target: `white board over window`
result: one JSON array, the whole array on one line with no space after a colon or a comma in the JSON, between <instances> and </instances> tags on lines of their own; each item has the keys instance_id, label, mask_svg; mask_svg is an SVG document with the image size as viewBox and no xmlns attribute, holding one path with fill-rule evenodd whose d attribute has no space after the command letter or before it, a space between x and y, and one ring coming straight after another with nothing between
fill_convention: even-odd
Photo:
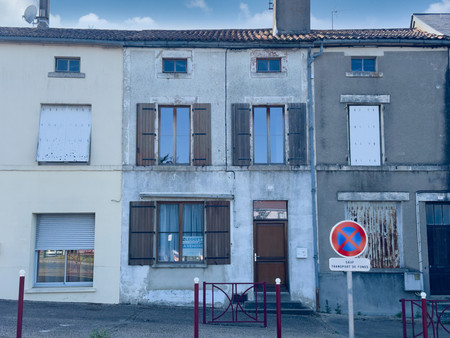
<instances>
[{"instance_id":1,"label":"white board over window","mask_svg":"<svg viewBox=\"0 0 450 338\"><path fill-rule=\"evenodd\" d=\"M351 165L371 166L379 166L381 161L380 123L379 106L349 106L349 121L350 143L350 161Z\"/></svg>"},{"instance_id":2,"label":"white board over window","mask_svg":"<svg viewBox=\"0 0 450 338\"><path fill-rule=\"evenodd\" d=\"M90 150L91 124L91 106L43 105L41 109L39 136L37 155L37 162L89 162Z\"/></svg>"}]
</instances>

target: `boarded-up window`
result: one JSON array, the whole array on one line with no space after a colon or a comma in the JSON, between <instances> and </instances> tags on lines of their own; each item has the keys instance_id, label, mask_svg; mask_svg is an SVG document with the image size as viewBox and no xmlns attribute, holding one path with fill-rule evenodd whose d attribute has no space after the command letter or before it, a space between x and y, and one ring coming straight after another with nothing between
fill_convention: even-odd
<instances>
[{"instance_id":1,"label":"boarded-up window","mask_svg":"<svg viewBox=\"0 0 450 338\"><path fill-rule=\"evenodd\" d=\"M193 112L193 147L194 155L192 159L193 166L194 165L200 166L205 165L211 165L211 104L194 104L192 108Z\"/></svg>"},{"instance_id":2,"label":"boarded-up window","mask_svg":"<svg viewBox=\"0 0 450 338\"><path fill-rule=\"evenodd\" d=\"M306 111L306 103L292 103L288 105L289 123L289 130L288 135L289 149L288 164L295 165L301 165L307 163L307 138Z\"/></svg>"},{"instance_id":3,"label":"boarded-up window","mask_svg":"<svg viewBox=\"0 0 450 338\"><path fill-rule=\"evenodd\" d=\"M233 165L240 166L247 166L251 164L250 145L250 105L245 103L241 104L232 104L232 116L233 138Z\"/></svg>"},{"instance_id":4,"label":"boarded-up window","mask_svg":"<svg viewBox=\"0 0 450 338\"><path fill-rule=\"evenodd\" d=\"M349 110L350 160L350 165L373 166L379 166L381 162L380 119L379 106L350 106Z\"/></svg>"},{"instance_id":5,"label":"boarded-up window","mask_svg":"<svg viewBox=\"0 0 450 338\"><path fill-rule=\"evenodd\" d=\"M155 156L155 119L156 115L155 104L137 104L137 139L136 160L136 164L140 166L154 165L156 161Z\"/></svg>"},{"instance_id":6,"label":"boarded-up window","mask_svg":"<svg viewBox=\"0 0 450 338\"><path fill-rule=\"evenodd\" d=\"M393 202L348 202L347 209L347 218L357 222L365 228L368 238L368 246L365 252L361 257L371 259L371 268L400 268L400 258L399 235L397 208L397 203Z\"/></svg>"},{"instance_id":7,"label":"boarded-up window","mask_svg":"<svg viewBox=\"0 0 450 338\"><path fill-rule=\"evenodd\" d=\"M91 116L91 110L90 106L66 106L43 105L41 109L38 150L36 158L38 162L89 162L90 156Z\"/></svg>"},{"instance_id":8,"label":"boarded-up window","mask_svg":"<svg viewBox=\"0 0 450 338\"><path fill-rule=\"evenodd\" d=\"M230 201L211 201L206 203L206 219L207 225L206 237L207 245L206 262L209 264L230 264Z\"/></svg>"},{"instance_id":9,"label":"boarded-up window","mask_svg":"<svg viewBox=\"0 0 450 338\"><path fill-rule=\"evenodd\" d=\"M153 247L155 231L154 223L155 213L155 203L150 201L143 202L130 202L129 245L129 265L152 265L154 262L154 252Z\"/></svg>"}]
</instances>

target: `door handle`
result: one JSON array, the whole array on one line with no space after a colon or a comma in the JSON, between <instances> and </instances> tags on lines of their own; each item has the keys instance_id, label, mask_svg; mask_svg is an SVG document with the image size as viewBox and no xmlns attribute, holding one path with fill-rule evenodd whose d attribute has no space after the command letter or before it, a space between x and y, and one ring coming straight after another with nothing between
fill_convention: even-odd
<instances>
[{"instance_id":1,"label":"door handle","mask_svg":"<svg viewBox=\"0 0 450 338\"><path fill-rule=\"evenodd\" d=\"M257 259L261 257L259 256L255 253L254 254L254 262L257 262Z\"/></svg>"}]
</instances>

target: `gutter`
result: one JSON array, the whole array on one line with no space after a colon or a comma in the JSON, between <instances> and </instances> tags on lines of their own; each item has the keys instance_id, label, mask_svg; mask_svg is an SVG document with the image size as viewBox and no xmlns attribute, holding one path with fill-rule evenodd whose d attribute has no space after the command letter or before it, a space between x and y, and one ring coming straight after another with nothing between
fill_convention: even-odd
<instances>
[{"instance_id":1,"label":"gutter","mask_svg":"<svg viewBox=\"0 0 450 338\"><path fill-rule=\"evenodd\" d=\"M311 184L312 206L313 239L314 261L316 304L316 311L320 310L319 293L319 273L318 256L317 211L316 177L315 160L315 150L314 135L315 131L314 110L312 86L312 65L316 58L323 54L323 43L320 44L320 52L315 54L311 55L312 48L310 47L308 51L308 60L307 71L308 81L309 127L310 157Z\"/></svg>"},{"instance_id":2,"label":"gutter","mask_svg":"<svg viewBox=\"0 0 450 338\"><path fill-rule=\"evenodd\" d=\"M148 40L143 41L123 40L80 39L60 38L31 37L9 36L0 36L0 42L35 43L62 44L103 45L108 46L129 48L133 47L138 48L160 48L164 47L169 48L225 48L229 49L274 48L313 48L319 41L313 39L302 42L276 41L265 42L257 41L238 42L228 41L223 42L211 41L190 41L182 40L174 41L160 40L156 41ZM435 47L450 46L450 39L446 40L402 39L327 39L325 40L320 40L321 45L328 47L352 47L366 45L377 46L410 47Z\"/></svg>"}]
</instances>

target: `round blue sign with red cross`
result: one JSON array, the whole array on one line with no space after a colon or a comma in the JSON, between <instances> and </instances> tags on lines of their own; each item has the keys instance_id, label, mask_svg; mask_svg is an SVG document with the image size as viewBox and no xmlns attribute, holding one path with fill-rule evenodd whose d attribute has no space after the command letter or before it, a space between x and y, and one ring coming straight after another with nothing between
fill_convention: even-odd
<instances>
[{"instance_id":1,"label":"round blue sign with red cross","mask_svg":"<svg viewBox=\"0 0 450 338\"><path fill-rule=\"evenodd\" d=\"M330 238L330 242L332 247L336 252L338 254L343 257L356 257L360 255L365 251L367 244L367 235L365 229L361 225L356 222L347 220L338 223L331 229Z\"/></svg>"}]
</instances>

